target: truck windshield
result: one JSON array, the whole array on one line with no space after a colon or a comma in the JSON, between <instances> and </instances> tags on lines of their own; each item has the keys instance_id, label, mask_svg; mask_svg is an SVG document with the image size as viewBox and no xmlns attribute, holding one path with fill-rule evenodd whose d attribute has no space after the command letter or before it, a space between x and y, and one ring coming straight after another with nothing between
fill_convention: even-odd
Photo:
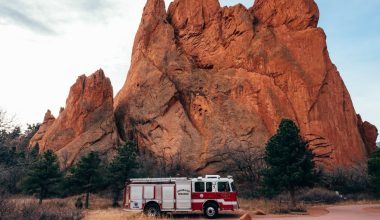
<instances>
[{"instance_id":1,"label":"truck windshield","mask_svg":"<svg viewBox=\"0 0 380 220\"><path fill-rule=\"evenodd\" d=\"M231 182L231 190L232 192L236 192L236 188L235 187L234 182Z\"/></svg>"}]
</instances>

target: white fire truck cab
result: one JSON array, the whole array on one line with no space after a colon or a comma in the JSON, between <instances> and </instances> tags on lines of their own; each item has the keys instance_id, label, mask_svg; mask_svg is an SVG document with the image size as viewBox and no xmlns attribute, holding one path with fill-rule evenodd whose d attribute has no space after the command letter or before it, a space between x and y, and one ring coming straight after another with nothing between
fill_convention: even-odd
<instances>
[{"instance_id":1,"label":"white fire truck cab","mask_svg":"<svg viewBox=\"0 0 380 220\"><path fill-rule=\"evenodd\" d=\"M123 208L131 210L141 210L149 216L156 216L166 212L180 212L203 211L205 216L209 218L213 218L217 217L219 211L229 210L233 211L239 208L236 191L234 185L233 177L222 178L218 175L206 175L205 177L191 178L181 177L183 178L145 178L131 179L126 184L124 192L124 197Z\"/></svg>"}]
</instances>

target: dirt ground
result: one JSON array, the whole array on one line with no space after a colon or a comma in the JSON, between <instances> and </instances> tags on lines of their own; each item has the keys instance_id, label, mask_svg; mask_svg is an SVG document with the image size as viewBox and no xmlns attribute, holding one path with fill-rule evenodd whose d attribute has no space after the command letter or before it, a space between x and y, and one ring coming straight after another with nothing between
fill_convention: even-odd
<instances>
[{"instance_id":1,"label":"dirt ground","mask_svg":"<svg viewBox=\"0 0 380 220\"><path fill-rule=\"evenodd\" d=\"M277 220L290 220L294 219L299 220L327 220L331 219L338 220L358 220L356 219L376 220L380 219L380 204L367 204L365 205L356 205L324 206L317 206L309 207L307 213L301 214L273 215L255 215L252 211L244 212L243 210L233 213L231 212L221 213L219 220L226 220L237 219L245 213L249 213L254 219ZM130 220L134 219L139 220L145 220L149 219L141 213L131 212L125 211L121 209L103 209L101 210L90 210L85 212L85 220ZM201 213L182 214L174 214L161 219L204 219Z\"/></svg>"}]
</instances>

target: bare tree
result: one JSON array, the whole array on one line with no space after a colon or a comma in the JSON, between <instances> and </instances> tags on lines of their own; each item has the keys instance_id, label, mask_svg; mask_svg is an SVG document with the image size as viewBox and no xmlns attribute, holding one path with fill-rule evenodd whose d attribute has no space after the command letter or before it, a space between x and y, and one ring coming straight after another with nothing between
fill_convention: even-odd
<instances>
[{"instance_id":1,"label":"bare tree","mask_svg":"<svg viewBox=\"0 0 380 220\"><path fill-rule=\"evenodd\" d=\"M218 152L217 155L223 163L223 169L221 172L233 175L240 184L242 189L247 189L248 193L252 196L258 196L261 184L261 173L265 166L265 162L263 157L265 149L262 147L253 146L239 147L231 147L226 145L223 149Z\"/></svg>"},{"instance_id":2,"label":"bare tree","mask_svg":"<svg viewBox=\"0 0 380 220\"><path fill-rule=\"evenodd\" d=\"M14 127L14 120L15 116L9 117L7 116L7 112L5 110L1 109L0 110L0 129L1 131L5 130L3 131L8 131L12 128Z\"/></svg>"},{"instance_id":3,"label":"bare tree","mask_svg":"<svg viewBox=\"0 0 380 220\"><path fill-rule=\"evenodd\" d=\"M140 152L139 156L139 160L141 165L140 172L142 176L157 177L165 177L186 176L191 176L196 175L189 167L184 161L183 155L183 151L178 151L174 154L170 153L168 148L162 148L159 153L155 153L148 151Z\"/></svg>"}]
</instances>

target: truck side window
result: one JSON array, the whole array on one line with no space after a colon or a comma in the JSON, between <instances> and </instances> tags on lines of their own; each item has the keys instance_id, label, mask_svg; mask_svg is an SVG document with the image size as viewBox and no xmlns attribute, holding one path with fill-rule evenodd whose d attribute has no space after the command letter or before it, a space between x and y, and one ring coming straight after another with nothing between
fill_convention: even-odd
<instances>
[{"instance_id":1,"label":"truck side window","mask_svg":"<svg viewBox=\"0 0 380 220\"><path fill-rule=\"evenodd\" d=\"M228 182L218 182L218 192L230 192L230 188Z\"/></svg>"},{"instance_id":2,"label":"truck side window","mask_svg":"<svg viewBox=\"0 0 380 220\"><path fill-rule=\"evenodd\" d=\"M208 192L212 192L212 182L206 182L206 191Z\"/></svg>"},{"instance_id":3,"label":"truck side window","mask_svg":"<svg viewBox=\"0 0 380 220\"><path fill-rule=\"evenodd\" d=\"M205 189L204 182L195 182L195 192L204 192Z\"/></svg>"}]
</instances>

